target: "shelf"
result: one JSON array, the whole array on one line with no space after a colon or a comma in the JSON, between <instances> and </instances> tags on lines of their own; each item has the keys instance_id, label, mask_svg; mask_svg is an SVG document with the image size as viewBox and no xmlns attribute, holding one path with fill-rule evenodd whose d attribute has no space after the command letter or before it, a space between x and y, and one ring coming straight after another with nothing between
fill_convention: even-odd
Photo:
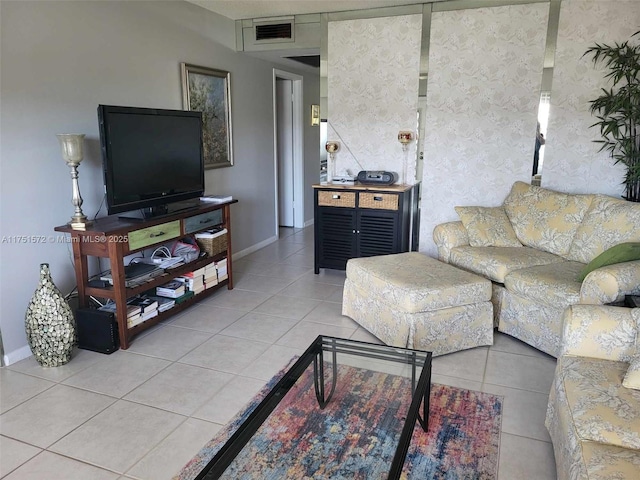
<instances>
[{"instance_id":1,"label":"shelf","mask_svg":"<svg viewBox=\"0 0 640 480\"><path fill-rule=\"evenodd\" d=\"M176 268L170 269L161 275L157 276L142 284L132 287L126 287L126 297L129 298L166 283L172 279L180 276L186 273L196 270L216 261L219 261L227 257L226 251L213 257L201 258ZM90 287L88 286L84 289L86 294L101 298L114 299L116 294L116 290L113 286L105 287Z\"/></svg>"},{"instance_id":2,"label":"shelf","mask_svg":"<svg viewBox=\"0 0 640 480\"><path fill-rule=\"evenodd\" d=\"M157 324L170 317L184 310L190 306L208 297L218 290L223 287L228 286L228 279L226 279L216 285L205 290L199 294L194 296L179 304L165 311L159 313L157 316L143 322L127 329L130 335L134 335L152 326Z\"/></svg>"}]
</instances>

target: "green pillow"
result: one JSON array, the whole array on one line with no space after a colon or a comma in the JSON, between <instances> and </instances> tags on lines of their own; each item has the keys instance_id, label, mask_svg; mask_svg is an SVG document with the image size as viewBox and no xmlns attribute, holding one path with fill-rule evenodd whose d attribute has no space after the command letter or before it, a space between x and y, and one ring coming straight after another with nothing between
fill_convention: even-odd
<instances>
[{"instance_id":1,"label":"green pillow","mask_svg":"<svg viewBox=\"0 0 640 480\"><path fill-rule=\"evenodd\" d=\"M601 267L613 264L637 260L640 260L640 242L629 242L616 245L603 252L591 261L582 271L578 281L582 282L589 273Z\"/></svg>"}]
</instances>

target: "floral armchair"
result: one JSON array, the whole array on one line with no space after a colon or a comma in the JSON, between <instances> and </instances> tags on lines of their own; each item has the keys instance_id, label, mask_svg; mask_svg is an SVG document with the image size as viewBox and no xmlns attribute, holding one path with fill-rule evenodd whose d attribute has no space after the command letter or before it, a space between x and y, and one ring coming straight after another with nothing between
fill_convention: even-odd
<instances>
[{"instance_id":1,"label":"floral armchair","mask_svg":"<svg viewBox=\"0 0 640 480\"><path fill-rule=\"evenodd\" d=\"M640 308L633 309L621 307L586 305L574 305L566 309L564 314L562 351L558 361L547 410L546 425L552 439L556 461L558 480L619 480L640 478L640 389L640 378L630 383L635 374L629 363L640 363Z\"/></svg>"}]
</instances>

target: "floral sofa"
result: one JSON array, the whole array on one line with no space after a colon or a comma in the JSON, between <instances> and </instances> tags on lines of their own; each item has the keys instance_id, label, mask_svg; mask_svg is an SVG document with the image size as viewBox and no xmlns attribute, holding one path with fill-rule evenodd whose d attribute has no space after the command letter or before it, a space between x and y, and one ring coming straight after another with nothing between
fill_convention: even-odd
<instances>
[{"instance_id":1,"label":"floral sofa","mask_svg":"<svg viewBox=\"0 0 640 480\"><path fill-rule=\"evenodd\" d=\"M629 362L640 364L640 308L582 305L575 305L565 310L563 326L563 342L549 399L545 423L553 443L558 480L635 480L640 478L640 386L640 372L629 366Z\"/></svg>"},{"instance_id":2,"label":"floral sofa","mask_svg":"<svg viewBox=\"0 0 640 480\"><path fill-rule=\"evenodd\" d=\"M500 207L455 207L462 221L444 223L435 227L433 235L440 260L491 279L493 286L494 324L501 331L517 338L555 357L560 354L562 315L567 306L578 304L608 304L622 300L628 294L640 295L640 260L623 262L597 268L580 279L587 264L615 245L630 242L640 242L640 204L598 194L566 194L517 181Z\"/></svg>"}]
</instances>

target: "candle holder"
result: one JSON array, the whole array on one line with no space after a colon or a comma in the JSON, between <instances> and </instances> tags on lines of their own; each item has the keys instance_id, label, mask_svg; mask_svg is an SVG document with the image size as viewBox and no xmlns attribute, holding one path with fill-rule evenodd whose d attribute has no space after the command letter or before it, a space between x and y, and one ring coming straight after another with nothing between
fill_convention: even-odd
<instances>
[{"instance_id":1,"label":"candle holder","mask_svg":"<svg viewBox=\"0 0 640 480\"><path fill-rule=\"evenodd\" d=\"M83 146L84 134L58 134L57 137L61 146L62 156L64 160L71 170L72 186L72 203L75 207L75 211L68 225L75 230L84 230L93 223L83 213L81 206L83 202L80 192L78 180L78 167L83 159Z\"/></svg>"},{"instance_id":2,"label":"candle holder","mask_svg":"<svg viewBox=\"0 0 640 480\"><path fill-rule=\"evenodd\" d=\"M407 174L408 152L408 147L410 143L414 140L414 135L412 131L400 131L398 134L398 141L401 143L403 152L404 152L404 157L402 165L401 182L403 185L407 185Z\"/></svg>"},{"instance_id":3,"label":"candle holder","mask_svg":"<svg viewBox=\"0 0 640 480\"><path fill-rule=\"evenodd\" d=\"M335 141L329 141L325 143L325 148L329 155L329 161L327 169L327 183L332 183L335 175L335 154L340 148L339 142Z\"/></svg>"}]
</instances>

